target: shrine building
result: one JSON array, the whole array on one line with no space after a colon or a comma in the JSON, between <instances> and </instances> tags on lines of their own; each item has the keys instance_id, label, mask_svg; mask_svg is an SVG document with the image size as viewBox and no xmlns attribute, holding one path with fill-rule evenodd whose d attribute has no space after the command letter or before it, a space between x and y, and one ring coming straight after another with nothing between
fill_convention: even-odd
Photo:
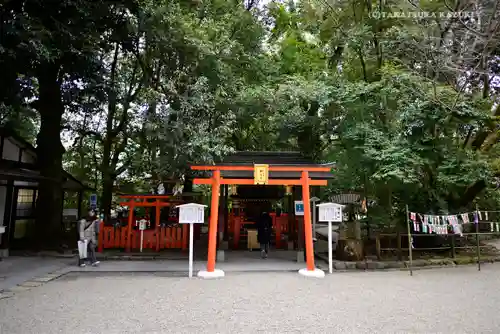
<instances>
[{"instance_id":1,"label":"shrine building","mask_svg":"<svg viewBox=\"0 0 500 334\"><path fill-rule=\"evenodd\" d=\"M42 176L39 169L37 151L33 145L9 128L0 128L0 258L9 256L13 251L23 251L31 249L36 238L35 222L36 218L36 204L38 193L38 185L41 180L57 182L46 178ZM65 208L61 217L62 223L69 221L75 222L82 214L81 206L83 193L91 189L62 169L63 180L61 197L65 202ZM61 241L69 244L77 241L71 238L75 233L67 232L69 228L65 226L65 232ZM76 224L72 224L74 230Z\"/></svg>"},{"instance_id":2,"label":"shrine building","mask_svg":"<svg viewBox=\"0 0 500 334\"><path fill-rule=\"evenodd\" d=\"M318 186L327 186L327 180L332 178L333 164L318 164L296 152L236 152L211 165L194 165L190 168L197 173L194 184L211 185L211 199L208 232L208 250L207 269L198 274L202 277L219 277L225 274L216 268L217 253L229 248L236 249L243 248L246 240L247 248L252 248L251 228L259 214L264 211L270 212L273 219L273 247L300 251L305 251L306 268L298 272L306 276L323 276L323 272L315 267L313 237L311 215L311 193L319 195ZM300 216L295 214L298 199L304 211Z\"/></svg>"}]
</instances>

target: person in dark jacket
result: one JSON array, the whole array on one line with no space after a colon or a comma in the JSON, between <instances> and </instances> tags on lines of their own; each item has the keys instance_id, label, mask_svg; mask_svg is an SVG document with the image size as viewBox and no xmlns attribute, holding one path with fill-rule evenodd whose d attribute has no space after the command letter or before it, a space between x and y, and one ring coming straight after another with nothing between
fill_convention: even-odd
<instances>
[{"instance_id":1,"label":"person in dark jacket","mask_svg":"<svg viewBox=\"0 0 500 334\"><path fill-rule=\"evenodd\" d=\"M269 246L271 237L272 229L272 218L268 212L263 212L259 218L257 222L257 231L258 233L257 238L261 248L261 254L262 258L267 258L269 250Z\"/></svg>"}]
</instances>

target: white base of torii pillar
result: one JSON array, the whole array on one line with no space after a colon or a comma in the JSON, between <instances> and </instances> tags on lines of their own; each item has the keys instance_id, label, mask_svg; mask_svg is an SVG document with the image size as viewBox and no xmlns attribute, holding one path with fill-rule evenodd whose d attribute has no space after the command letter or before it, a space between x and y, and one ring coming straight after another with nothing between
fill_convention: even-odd
<instances>
[{"instance_id":1,"label":"white base of torii pillar","mask_svg":"<svg viewBox=\"0 0 500 334\"><path fill-rule=\"evenodd\" d=\"M225 276L225 274L223 270L218 269L214 269L213 273L205 270L202 270L198 272L197 276L201 278L208 279L221 278Z\"/></svg>"},{"instance_id":2,"label":"white base of torii pillar","mask_svg":"<svg viewBox=\"0 0 500 334\"><path fill-rule=\"evenodd\" d=\"M324 278L325 276L325 274L323 270L316 268L313 270L307 270L307 268L303 268L298 271L299 274L306 277L319 278Z\"/></svg>"}]
</instances>

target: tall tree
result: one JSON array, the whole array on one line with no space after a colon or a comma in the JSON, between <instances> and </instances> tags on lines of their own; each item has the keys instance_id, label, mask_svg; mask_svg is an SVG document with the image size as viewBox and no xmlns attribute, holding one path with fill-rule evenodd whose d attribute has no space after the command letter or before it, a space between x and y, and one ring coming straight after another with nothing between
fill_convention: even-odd
<instances>
[{"instance_id":1,"label":"tall tree","mask_svg":"<svg viewBox=\"0 0 500 334\"><path fill-rule=\"evenodd\" d=\"M39 168L43 177L39 184L39 193L37 205L37 225L39 246L48 247L57 247L61 228L62 200L62 158L64 151L60 137L65 109L74 101L74 95L94 77L100 73L99 63L97 59L100 50L105 47L106 40L102 38L111 27L120 26L123 21L123 12L119 9L131 4L122 1L94 2L79 0L71 0L47 3L34 0L10 1L2 5L2 12L7 14L3 24L2 37L7 43L2 47L14 53L3 54L13 62L12 70L32 80L36 98L31 104L40 116L40 129L36 141ZM16 79L17 85L22 84Z\"/></svg>"}]
</instances>

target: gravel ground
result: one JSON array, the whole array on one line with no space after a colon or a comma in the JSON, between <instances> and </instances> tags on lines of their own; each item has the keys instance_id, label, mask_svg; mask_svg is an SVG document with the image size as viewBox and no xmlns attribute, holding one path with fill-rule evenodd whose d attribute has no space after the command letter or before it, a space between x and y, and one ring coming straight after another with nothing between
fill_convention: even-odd
<instances>
[{"instance_id":1,"label":"gravel ground","mask_svg":"<svg viewBox=\"0 0 500 334\"><path fill-rule=\"evenodd\" d=\"M11 256L13 257L8 257L0 261L0 291L22 283L34 277L44 275L48 273L65 267L69 264L74 264L76 260L70 259L30 257Z\"/></svg>"},{"instance_id":2,"label":"gravel ground","mask_svg":"<svg viewBox=\"0 0 500 334\"><path fill-rule=\"evenodd\" d=\"M487 265L479 273L474 266L455 268L417 271L412 278L405 272L379 272L337 273L322 280L305 278L293 273L230 273L222 280L205 280L147 274L72 273L60 279L0 301L0 333L16 334L45 333L218 333L477 333L498 333L500 329L498 310L500 306L500 265Z\"/></svg>"}]
</instances>

